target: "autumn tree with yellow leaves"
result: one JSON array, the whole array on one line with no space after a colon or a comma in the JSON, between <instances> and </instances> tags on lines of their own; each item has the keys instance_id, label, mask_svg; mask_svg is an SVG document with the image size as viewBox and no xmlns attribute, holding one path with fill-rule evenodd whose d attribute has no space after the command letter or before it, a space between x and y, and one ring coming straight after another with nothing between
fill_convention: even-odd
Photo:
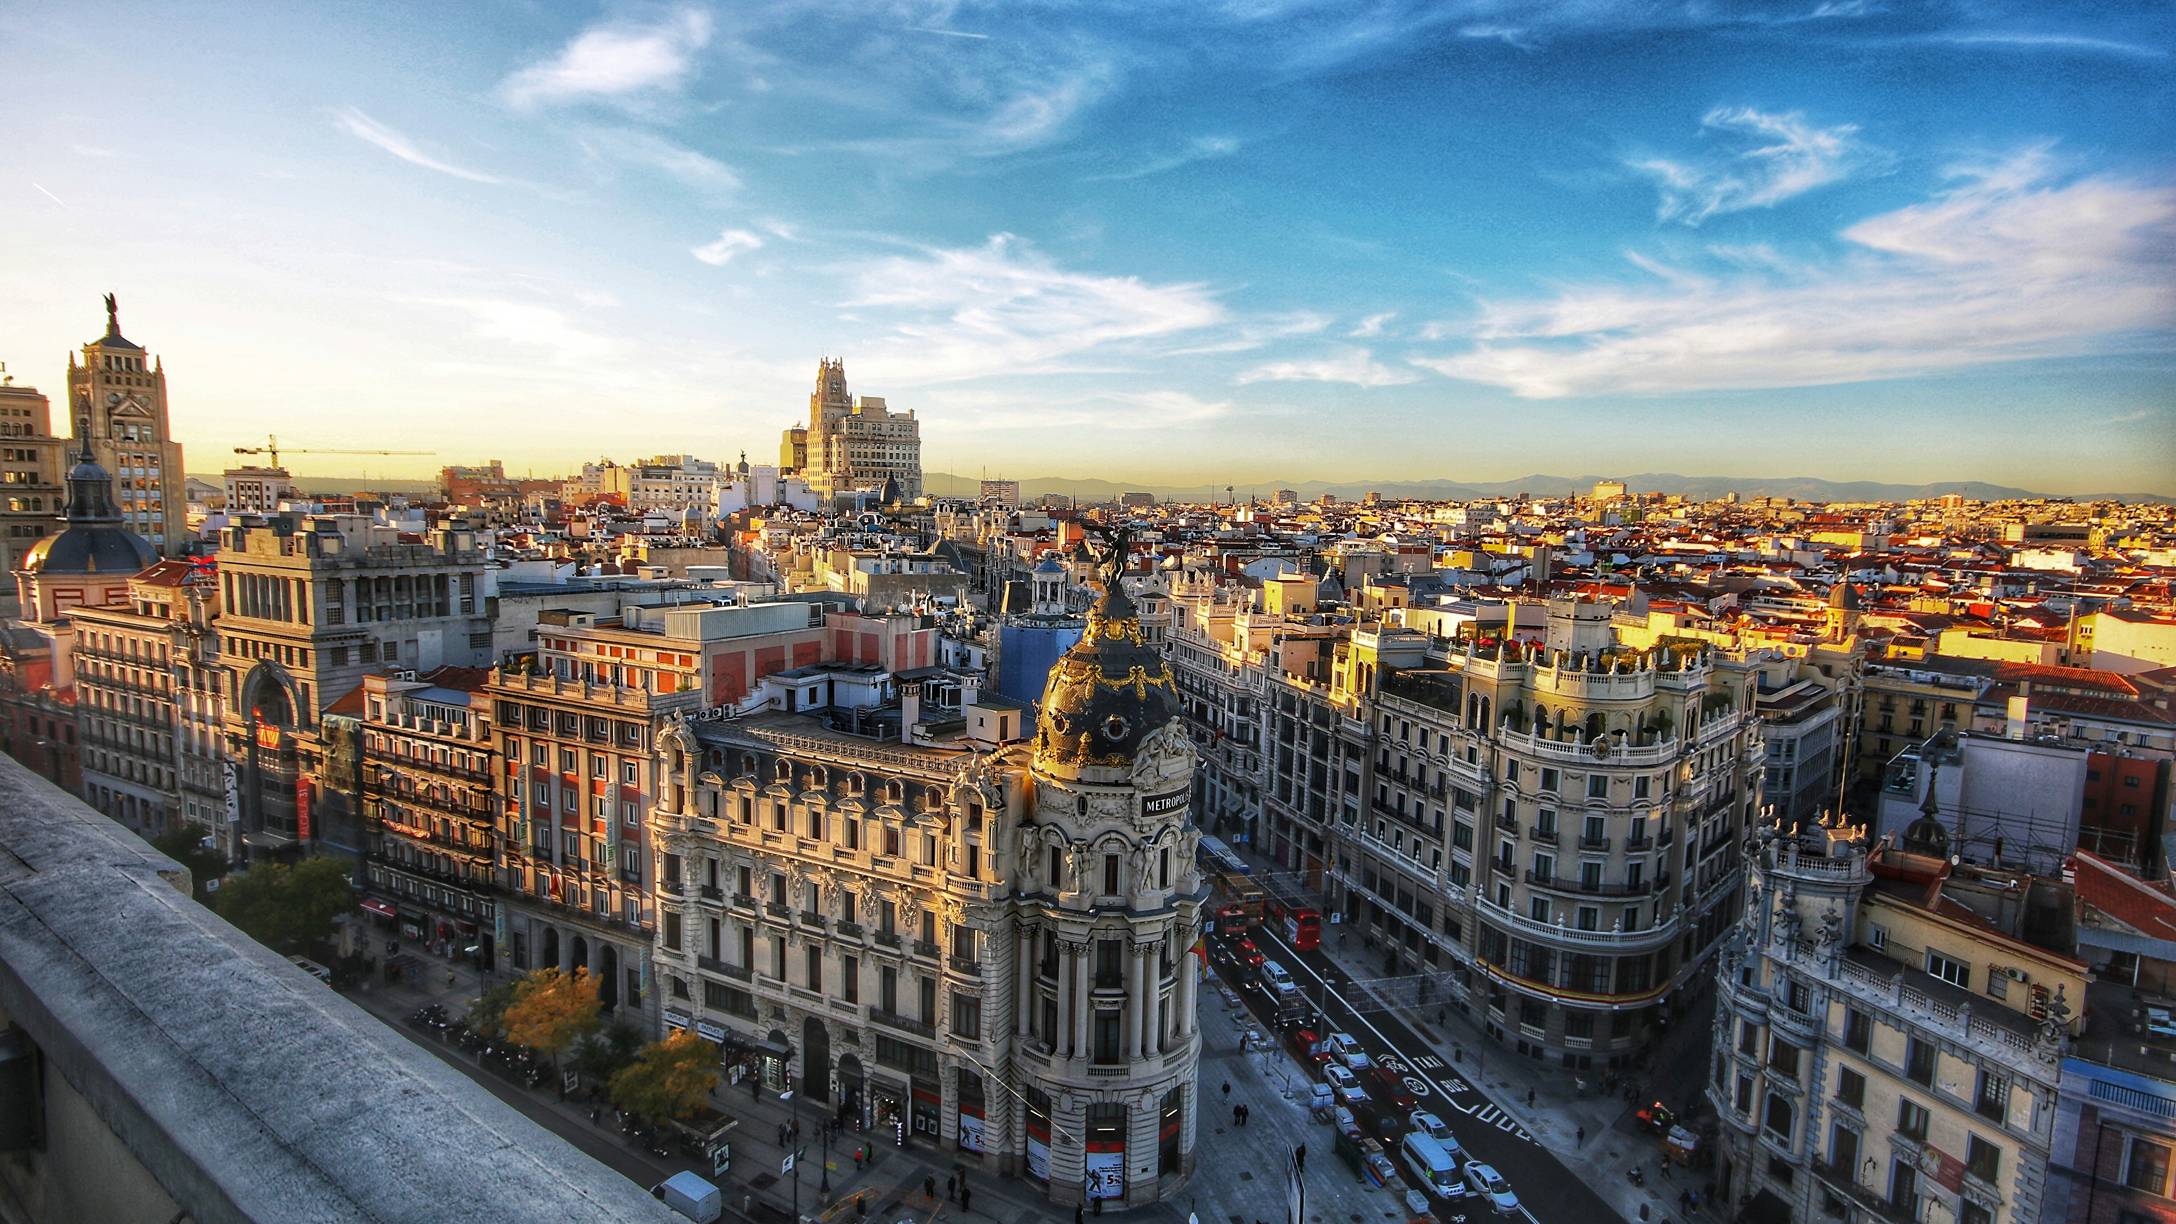
<instances>
[{"instance_id":1,"label":"autumn tree with yellow leaves","mask_svg":"<svg viewBox=\"0 0 2176 1224\"><path fill-rule=\"evenodd\" d=\"M612 1101L618 1108L649 1120L685 1119L706 1102L719 1081L719 1066L713 1046L682 1028L644 1047L633 1063L613 1075L609 1086Z\"/></svg>"},{"instance_id":2,"label":"autumn tree with yellow leaves","mask_svg":"<svg viewBox=\"0 0 2176 1224\"><path fill-rule=\"evenodd\" d=\"M509 1042L551 1054L556 1062L578 1039L599 1029L601 1004L598 984L585 968L578 968L570 975L554 967L537 970L518 981L499 1023Z\"/></svg>"}]
</instances>

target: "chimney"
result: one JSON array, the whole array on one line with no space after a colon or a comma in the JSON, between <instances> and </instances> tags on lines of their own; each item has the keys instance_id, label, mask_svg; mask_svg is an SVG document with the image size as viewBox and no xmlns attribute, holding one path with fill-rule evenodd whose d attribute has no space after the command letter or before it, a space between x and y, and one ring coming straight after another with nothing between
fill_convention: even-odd
<instances>
[{"instance_id":1,"label":"chimney","mask_svg":"<svg viewBox=\"0 0 2176 1224\"><path fill-rule=\"evenodd\" d=\"M918 742L917 725L921 719L921 680L903 682L901 686L901 719L902 741L911 744Z\"/></svg>"},{"instance_id":2,"label":"chimney","mask_svg":"<svg viewBox=\"0 0 2176 1224\"><path fill-rule=\"evenodd\" d=\"M959 702L962 712L979 702L979 677L973 676L967 676L960 679L959 690Z\"/></svg>"},{"instance_id":3,"label":"chimney","mask_svg":"<svg viewBox=\"0 0 2176 1224\"><path fill-rule=\"evenodd\" d=\"M2028 695L2021 693L2008 699L2007 708L2006 737L2013 741L2022 741L2026 736L2030 703Z\"/></svg>"}]
</instances>

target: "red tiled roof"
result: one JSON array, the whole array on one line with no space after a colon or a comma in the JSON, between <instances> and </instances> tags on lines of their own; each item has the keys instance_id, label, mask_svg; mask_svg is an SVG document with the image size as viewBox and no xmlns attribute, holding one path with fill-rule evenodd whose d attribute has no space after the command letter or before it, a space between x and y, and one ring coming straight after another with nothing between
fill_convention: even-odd
<instances>
[{"instance_id":1,"label":"red tiled roof","mask_svg":"<svg viewBox=\"0 0 2176 1224\"><path fill-rule=\"evenodd\" d=\"M2078 900L2151 938L2176 941L2176 898L2165 889L2140 881L2112 863L2082 849L2074 853L2071 861Z\"/></svg>"},{"instance_id":2,"label":"red tiled roof","mask_svg":"<svg viewBox=\"0 0 2176 1224\"><path fill-rule=\"evenodd\" d=\"M179 587L185 583L195 569L191 562L176 557L159 561L136 575L133 580L157 586Z\"/></svg>"}]
</instances>

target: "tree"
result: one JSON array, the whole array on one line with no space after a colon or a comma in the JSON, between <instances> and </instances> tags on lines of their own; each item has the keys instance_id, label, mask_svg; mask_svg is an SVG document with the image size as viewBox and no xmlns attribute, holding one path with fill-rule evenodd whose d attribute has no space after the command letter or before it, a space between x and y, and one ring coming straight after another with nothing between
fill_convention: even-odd
<instances>
[{"instance_id":1,"label":"tree","mask_svg":"<svg viewBox=\"0 0 2176 1224\"><path fill-rule=\"evenodd\" d=\"M506 1038L515 1044L551 1054L556 1062L578 1039L598 1029L601 999L597 983L585 968L577 968L571 976L554 967L536 970L519 981L503 1014L502 1025Z\"/></svg>"},{"instance_id":2,"label":"tree","mask_svg":"<svg viewBox=\"0 0 2176 1224\"><path fill-rule=\"evenodd\" d=\"M296 864L266 863L227 878L215 896L215 911L265 946L288 953L305 951L330 938L336 918L355 909L354 891L347 879L347 864L333 857L313 857Z\"/></svg>"},{"instance_id":3,"label":"tree","mask_svg":"<svg viewBox=\"0 0 2176 1224\"><path fill-rule=\"evenodd\" d=\"M643 1047L640 1033L627 1023L615 1023L583 1039L574 1046L568 1058L569 1068L594 1081L607 1081L637 1058Z\"/></svg>"},{"instance_id":4,"label":"tree","mask_svg":"<svg viewBox=\"0 0 2176 1224\"><path fill-rule=\"evenodd\" d=\"M482 993L472 1004L466 1016L466 1022L470 1028L492 1039L505 1037L504 1015L514 998L520 982L516 980L498 983Z\"/></svg>"},{"instance_id":5,"label":"tree","mask_svg":"<svg viewBox=\"0 0 2176 1224\"><path fill-rule=\"evenodd\" d=\"M190 872L193 898L208 905L212 891L208 885L226 875L230 866L224 856L204 845L207 834L200 826L183 823L156 838L152 843L155 849L178 862Z\"/></svg>"},{"instance_id":6,"label":"tree","mask_svg":"<svg viewBox=\"0 0 2176 1224\"><path fill-rule=\"evenodd\" d=\"M612 1076L610 1083L611 1100L621 1109L649 1120L686 1119L708 1100L720 1077L713 1046L683 1028L643 1048L632 1063Z\"/></svg>"}]
</instances>

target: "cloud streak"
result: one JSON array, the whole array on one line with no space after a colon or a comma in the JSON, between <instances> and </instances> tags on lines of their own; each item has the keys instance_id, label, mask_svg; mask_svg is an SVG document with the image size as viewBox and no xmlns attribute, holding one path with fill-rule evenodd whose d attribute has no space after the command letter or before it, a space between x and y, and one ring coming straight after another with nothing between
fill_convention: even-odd
<instances>
[{"instance_id":1,"label":"cloud streak","mask_svg":"<svg viewBox=\"0 0 2176 1224\"><path fill-rule=\"evenodd\" d=\"M1485 304L1468 352L1413 361L1452 378L1500 386L1524 398L1782 388L1905 378L1996 363L2112 352L2131 337L2176 325L2176 190L2106 176L2063 179L2044 148L1985 165L1958 169L1949 189L1922 203L1869 218L1842 231L1847 255L1830 263L1763 268L1727 262L1718 270L1674 269L1665 285L1593 284L1568 288L1552 298Z\"/></svg>"},{"instance_id":2,"label":"cloud streak","mask_svg":"<svg viewBox=\"0 0 2176 1224\"><path fill-rule=\"evenodd\" d=\"M425 152L404 134L381 123L356 107L346 107L334 114L335 125L349 134L403 161L437 173L479 184L494 185L506 182L502 178L437 158Z\"/></svg>"},{"instance_id":3,"label":"cloud streak","mask_svg":"<svg viewBox=\"0 0 2176 1224\"><path fill-rule=\"evenodd\" d=\"M880 322L886 332L877 340L878 361L896 382L928 383L1067 369L1084 360L1108 361L1148 342L1202 330L1225 322L1226 310L1206 286L1189 283L1156 284L1134 277L1074 271L1061 267L1013 235L999 233L977 248L925 248L913 254L879 258L848 270L848 281L863 288L847 306Z\"/></svg>"},{"instance_id":4,"label":"cloud streak","mask_svg":"<svg viewBox=\"0 0 2176 1224\"><path fill-rule=\"evenodd\" d=\"M1309 381L1346 384L1369 388L1405 385L1419 380L1423 376L1411 370L1388 367L1376 361L1373 354L1365 348L1345 347L1318 358L1269 362L1243 372L1235 379L1241 385L1273 381Z\"/></svg>"},{"instance_id":5,"label":"cloud streak","mask_svg":"<svg viewBox=\"0 0 2176 1224\"><path fill-rule=\"evenodd\" d=\"M513 73L500 84L500 97L519 110L597 99L616 100L647 92L678 89L692 73L695 54L709 42L713 28L709 15L697 9L683 9L658 22L646 24L610 22L587 28L568 42L556 56Z\"/></svg>"},{"instance_id":6,"label":"cloud streak","mask_svg":"<svg viewBox=\"0 0 2176 1224\"><path fill-rule=\"evenodd\" d=\"M1649 157L1628 161L1630 168L1655 180L1659 191L1658 219L1696 226L1715 215L1769 207L1842 179L1871 161L1874 154L1859 141L1857 125L1816 126L1798 112L1767 112L1748 107L1717 107L1702 118L1702 133L1714 136L1722 147L1702 159Z\"/></svg>"},{"instance_id":7,"label":"cloud streak","mask_svg":"<svg viewBox=\"0 0 2176 1224\"><path fill-rule=\"evenodd\" d=\"M1225 158L1239 151L1242 143L1234 138L1222 136L1202 136L1195 138L1179 149L1154 158L1128 169L1089 176L1082 181L1091 182L1131 181L1158 175L1200 162Z\"/></svg>"},{"instance_id":8,"label":"cloud streak","mask_svg":"<svg viewBox=\"0 0 2176 1224\"><path fill-rule=\"evenodd\" d=\"M748 230L727 228L713 241L691 249L691 253L698 261L713 266L724 266L732 261L736 256L759 249L764 245L763 238Z\"/></svg>"}]
</instances>

